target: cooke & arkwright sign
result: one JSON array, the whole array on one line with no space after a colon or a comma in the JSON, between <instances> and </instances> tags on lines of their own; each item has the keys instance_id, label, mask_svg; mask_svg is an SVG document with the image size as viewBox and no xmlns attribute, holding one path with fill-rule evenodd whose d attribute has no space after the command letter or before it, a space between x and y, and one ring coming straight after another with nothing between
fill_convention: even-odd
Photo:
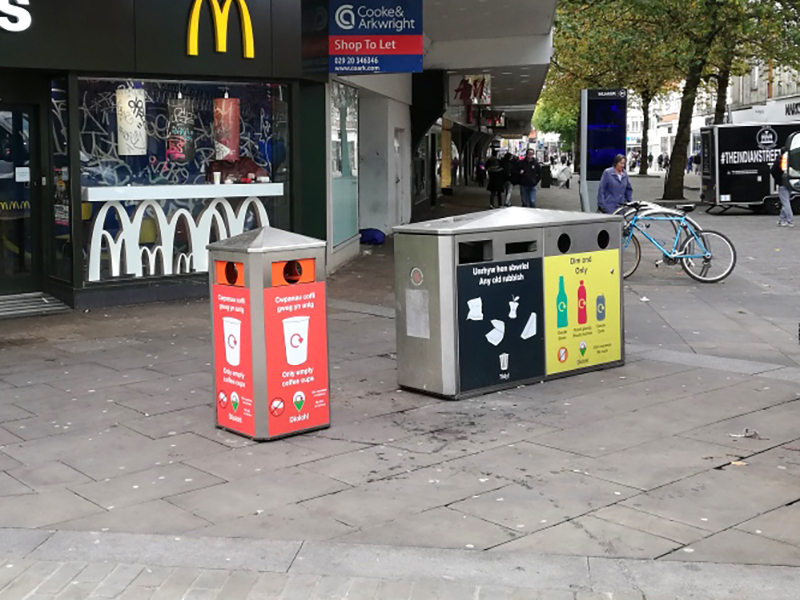
<instances>
[{"instance_id":1,"label":"cooke & arkwright sign","mask_svg":"<svg viewBox=\"0 0 800 600\"><path fill-rule=\"evenodd\" d=\"M329 72L345 74L420 72L423 67L423 21L422 0L331 0L329 8Z\"/></svg>"}]
</instances>

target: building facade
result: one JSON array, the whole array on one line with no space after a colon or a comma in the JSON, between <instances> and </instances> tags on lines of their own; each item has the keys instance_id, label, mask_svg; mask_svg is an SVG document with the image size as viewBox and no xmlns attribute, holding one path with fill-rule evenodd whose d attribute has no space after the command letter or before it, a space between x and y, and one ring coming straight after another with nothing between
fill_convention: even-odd
<instances>
[{"instance_id":1,"label":"building facade","mask_svg":"<svg viewBox=\"0 0 800 600\"><path fill-rule=\"evenodd\" d=\"M733 78L729 93L731 121L735 123L756 122L791 122L800 120L800 84L798 84L798 73L791 69L778 67L771 68L755 64L747 75Z\"/></svg>"},{"instance_id":2,"label":"building facade","mask_svg":"<svg viewBox=\"0 0 800 600\"><path fill-rule=\"evenodd\" d=\"M528 121L549 65L555 0L538 0L525 6L530 17L520 26L515 14L502 15L487 26L484 12L492 10L476 0L465 14L462 0L425 3L424 72L380 75L331 75L331 28L334 0L129 0L103 3L92 0L13 0L0 8L0 296L45 291L71 306L86 307L206 295L207 244L267 224L327 241L329 270L359 255L360 230L372 228L386 231L413 218L416 207L429 207L459 177L444 178L444 161L458 155L471 156L489 143L498 125L451 116L450 79L482 72L500 84L490 110L503 111L505 124Z\"/></svg>"}]
</instances>

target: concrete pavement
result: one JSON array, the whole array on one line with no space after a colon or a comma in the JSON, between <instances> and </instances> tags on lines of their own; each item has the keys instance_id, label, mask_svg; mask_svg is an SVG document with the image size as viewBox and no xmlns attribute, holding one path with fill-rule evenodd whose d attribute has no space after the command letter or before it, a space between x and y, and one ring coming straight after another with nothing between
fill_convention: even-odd
<instances>
[{"instance_id":1,"label":"concrete pavement","mask_svg":"<svg viewBox=\"0 0 800 600\"><path fill-rule=\"evenodd\" d=\"M730 234L739 251L740 267L723 285L699 286L677 270L645 263L626 286L627 366L452 404L396 389L391 247L377 248L331 278L330 333L334 427L321 433L257 446L213 427L207 302L119 308L3 323L0 347L0 528L0 554L13 560L0 568L0 598L166 597L209 598L475 597L542 598L678 598L795 598L800 549L800 432L797 427L800 374L796 231L775 228L774 218L749 214L699 215L702 225ZM541 205L567 209L576 205L574 190L541 190ZM453 212L481 202L481 192L467 191L447 203ZM221 591L225 585L245 587L252 582L244 596ZM145 572L143 564L162 575L133 584ZM653 193L649 180L635 183L640 194ZM127 578L123 596L110 595Z\"/></svg>"}]
</instances>

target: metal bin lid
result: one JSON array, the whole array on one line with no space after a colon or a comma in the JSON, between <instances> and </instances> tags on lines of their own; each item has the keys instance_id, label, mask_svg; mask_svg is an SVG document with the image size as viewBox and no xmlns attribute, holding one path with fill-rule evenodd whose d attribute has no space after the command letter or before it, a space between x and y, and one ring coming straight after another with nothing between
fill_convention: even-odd
<instances>
[{"instance_id":1,"label":"metal bin lid","mask_svg":"<svg viewBox=\"0 0 800 600\"><path fill-rule=\"evenodd\" d=\"M270 227L265 227L240 234L208 245L207 250L214 252L228 252L253 254L260 253L268 253L302 249L321 248L326 246L326 242L321 240Z\"/></svg>"},{"instance_id":2,"label":"metal bin lid","mask_svg":"<svg viewBox=\"0 0 800 600\"><path fill-rule=\"evenodd\" d=\"M620 220L620 218L612 215L517 207L478 212L460 216L443 218L435 220L395 227L394 232L398 234L423 234L445 236L450 236L478 232L488 232L498 230L524 229Z\"/></svg>"}]
</instances>

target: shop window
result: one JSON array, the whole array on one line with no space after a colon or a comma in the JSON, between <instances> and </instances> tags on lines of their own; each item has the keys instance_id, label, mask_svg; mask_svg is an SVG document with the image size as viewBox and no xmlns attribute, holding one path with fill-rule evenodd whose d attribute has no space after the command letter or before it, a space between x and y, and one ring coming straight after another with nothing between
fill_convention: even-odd
<instances>
[{"instance_id":1,"label":"shop window","mask_svg":"<svg viewBox=\"0 0 800 600\"><path fill-rule=\"evenodd\" d=\"M52 190L53 196L52 200L53 238L50 245L50 275L64 281L72 282L72 244L71 225L72 211L68 148L68 120L67 83L65 79L51 81L51 99L50 116L51 144Z\"/></svg>"},{"instance_id":2,"label":"shop window","mask_svg":"<svg viewBox=\"0 0 800 600\"><path fill-rule=\"evenodd\" d=\"M206 271L206 243L266 224L285 229L290 229L289 87L276 84L97 79L80 79L78 99L81 153L81 185L86 190L109 187L189 186L215 184L215 170L220 182L249 183L280 183L284 187L282 196L245 196L238 192L232 197L210 197L208 189L198 191L198 198L186 198L185 190L175 200L166 189L145 207L145 201L83 201L80 218L84 221L84 250L87 280L91 282L128 277L177 276ZM210 225L203 218L209 210L217 212ZM136 246L135 253L124 246Z\"/></svg>"},{"instance_id":3,"label":"shop window","mask_svg":"<svg viewBox=\"0 0 800 600\"><path fill-rule=\"evenodd\" d=\"M358 186L359 181L358 164L359 109L357 89L333 81L330 86L331 128L331 154L333 245L337 246L357 236L359 228L358 201L359 203Z\"/></svg>"}]
</instances>

